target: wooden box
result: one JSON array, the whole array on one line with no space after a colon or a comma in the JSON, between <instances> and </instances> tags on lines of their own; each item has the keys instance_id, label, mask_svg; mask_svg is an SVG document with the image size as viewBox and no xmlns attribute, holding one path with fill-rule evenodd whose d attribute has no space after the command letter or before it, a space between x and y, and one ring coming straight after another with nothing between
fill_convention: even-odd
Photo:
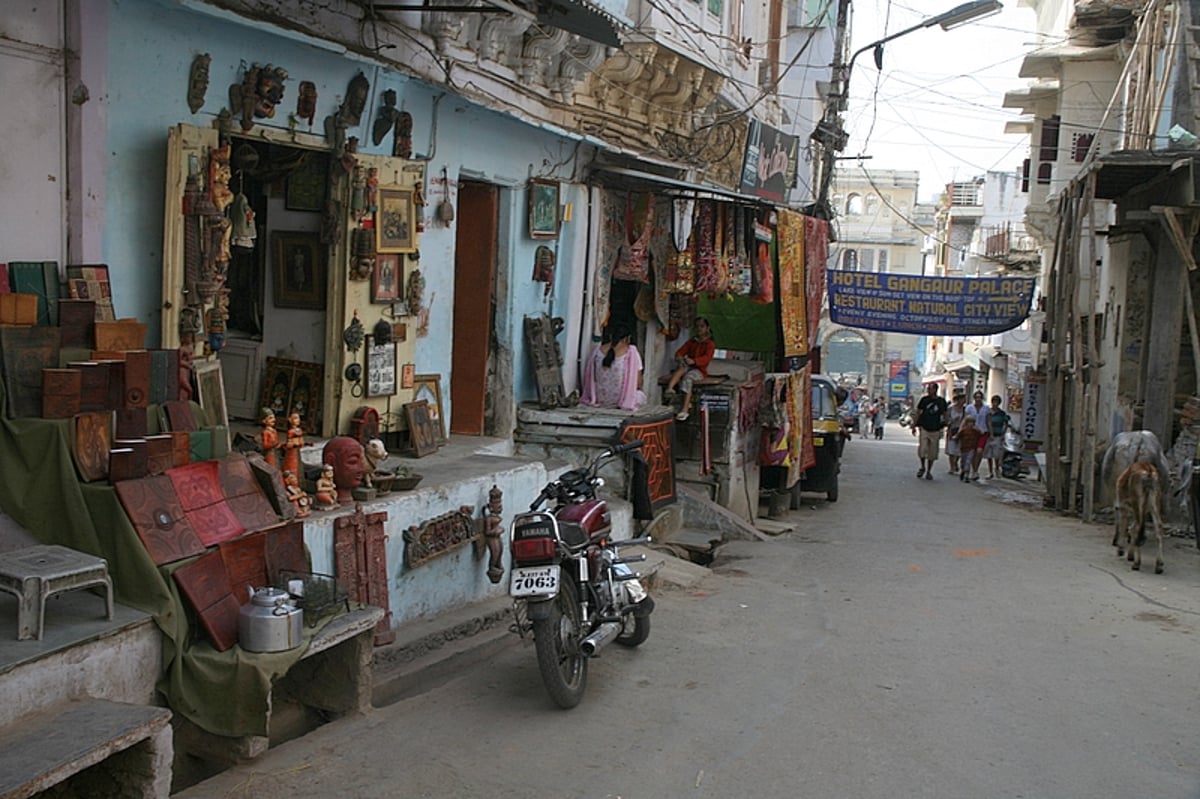
<instances>
[{"instance_id":1,"label":"wooden box","mask_svg":"<svg viewBox=\"0 0 1200 799\"><path fill-rule=\"evenodd\" d=\"M98 361L106 371L106 390L105 409L115 410L125 406L125 362L121 360Z\"/></svg>"},{"instance_id":2,"label":"wooden box","mask_svg":"<svg viewBox=\"0 0 1200 799\"><path fill-rule=\"evenodd\" d=\"M103 410L107 402L107 393L108 369L99 362L91 361L75 361L69 363L68 367L81 371L81 411L85 412Z\"/></svg>"},{"instance_id":3,"label":"wooden box","mask_svg":"<svg viewBox=\"0 0 1200 799\"><path fill-rule=\"evenodd\" d=\"M133 438L131 439L114 439L113 444L113 450L128 450L132 453L129 457L131 462L128 478L138 478L148 476L148 444L146 438Z\"/></svg>"},{"instance_id":4,"label":"wooden box","mask_svg":"<svg viewBox=\"0 0 1200 799\"><path fill-rule=\"evenodd\" d=\"M147 436L149 429L147 408L123 408L116 411L117 438L143 438Z\"/></svg>"},{"instance_id":5,"label":"wooden box","mask_svg":"<svg viewBox=\"0 0 1200 799\"><path fill-rule=\"evenodd\" d=\"M125 353L124 368L124 407L139 408L147 408L149 404L150 392L151 358L150 352L146 350L133 350Z\"/></svg>"},{"instance_id":6,"label":"wooden box","mask_svg":"<svg viewBox=\"0 0 1200 799\"><path fill-rule=\"evenodd\" d=\"M109 451L109 482L114 485L123 481L130 481L146 475L139 473L134 449L129 448L120 448Z\"/></svg>"},{"instance_id":7,"label":"wooden box","mask_svg":"<svg viewBox=\"0 0 1200 799\"><path fill-rule=\"evenodd\" d=\"M59 329L50 327L23 327L0 327L0 364L3 368L3 377L8 413L11 418L36 418L42 414L42 369L59 367Z\"/></svg>"},{"instance_id":8,"label":"wooden box","mask_svg":"<svg viewBox=\"0 0 1200 799\"><path fill-rule=\"evenodd\" d=\"M191 462L190 437L190 433L186 431L172 431L168 434L172 437L173 447L173 467L184 466Z\"/></svg>"},{"instance_id":9,"label":"wooden box","mask_svg":"<svg viewBox=\"0 0 1200 799\"><path fill-rule=\"evenodd\" d=\"M151 476L161 474L174 467L174 441L169 433L145 437L147 448L147 470Z\"/></svg>"},{"instance_id":10,"label":"wooden box","mask_svg":"<svg viewBox=\"0 0 1200 799\"><path fill-rule=\"evenodd\" d=\"M117 350L122 351L144 349L147 325L134 319L124 319L115 321L96 321L95 326L96 349L101 350Z\"/></svg>"},{"instance_id":11,"label":"wooden box","mask_svg":"<svg viewBox=\"0 0 1200 799\"><path fill-rule=\"evenodd\" d=\"M59 299L59 322L64 347L75 347L93 349L95 345L94 330L96 311L96 302L88 300Z\"/></svg>"},{"instance_id":12,"label":"wooden box","mask_svg":"<svg viewBox=\"0 0 1200 799\"><path fill-rule=\"evenodd\" d=\"M27 294L11 293L0 295L0 324L33 326L37 324L38 318L38 299L37 295Z\"/></svg>"},{"instance_id":13,"label":"wooden box","mask_svg":"<svg viewBox=\"0 0 1200 799\"><path fill-rule=\"evenodd\" d=\"M42 369L42 417L48 419L61 419L70 418L80 412L81 373L74 369Z\"/></svg>"}]
</instances>

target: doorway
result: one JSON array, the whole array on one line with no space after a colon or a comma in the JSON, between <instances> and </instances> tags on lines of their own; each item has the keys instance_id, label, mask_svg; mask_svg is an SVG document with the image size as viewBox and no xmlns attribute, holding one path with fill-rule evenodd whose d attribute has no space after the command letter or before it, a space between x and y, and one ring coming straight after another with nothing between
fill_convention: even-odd
<instances>
[{"instance_id":1,"label":"doorway","mask_svg":"<svg viewBox=\"0 0 1200 799\"><path fill-rule=\"evenodd\" d=\"M495 385L492 341L494 324L496 265L498 248L499 192L494 185L471 181L462 181L458 191L458 216L472 223L458 225L456 235L453 328L450 389L452 410L450 424L450 433L473 436L496 435L508 431L497 431L495 421L499 392L490 390Z\"/></svg>"}]
</instances>

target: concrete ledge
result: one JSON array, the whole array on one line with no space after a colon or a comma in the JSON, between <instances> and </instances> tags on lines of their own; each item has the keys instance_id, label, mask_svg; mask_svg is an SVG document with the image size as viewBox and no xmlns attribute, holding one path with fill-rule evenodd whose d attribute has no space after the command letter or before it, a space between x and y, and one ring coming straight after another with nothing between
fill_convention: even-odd
<instances>
[{"instance_id":1,"label":"concrete ledge","mask_svg":"<svg viewBox=\"0 0 1200 799\"><path fill-rule=\"evenodd\" d=\"M172 740L169 722L172 713L165 708L109 702L104 700L79 700L48 708L9 726L0 736L0 794L7 799L26 799L71 779L70 795L93 797L136 797L140 799L166 799L171 783Z\"/></svg>"}]
</instances>

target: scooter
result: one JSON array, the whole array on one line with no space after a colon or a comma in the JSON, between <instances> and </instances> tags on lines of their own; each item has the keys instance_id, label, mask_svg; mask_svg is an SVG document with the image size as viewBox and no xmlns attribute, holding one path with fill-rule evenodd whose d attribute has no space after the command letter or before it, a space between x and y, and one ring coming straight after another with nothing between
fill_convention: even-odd
<instances>
[{"instance_id":1,"label":"scooter","mask_svg":"<svg viewBox=\"0 0 1200 799\"><path fill-rule=\"evenodd\" d=\"M620 548L650 543L650 536L616 540L607 503L595 493L604 483L597 472L608 460L643 447L639 440L605 449L586 468L567 471L543 488L526 513L516 514L511 526L512 567L509 591L514 600L514 631L521 635L532 632L540 674L551 699L563 709L577 706L586 688L588 661L613 642L633 648L647 640L654 603L628 564L645 560L645 555L621 556ZM545 502L554 503L549 511L541 509ZM646 471L633 468L635 479Z\"/></svg>"},{"instance_id":2,"label":"scooter","mask_svg":"<svg viewBox=\"0 0 1200 799\"><path fill-rule=\"evenodd\" d=\"M1001 476L1010 479L1021 479L1029 475L1030 471L1024 463L1022 440L1018 434L1010 430L1005 432L1005 450L1001 460Z\"/></svg>"}]
</instances>

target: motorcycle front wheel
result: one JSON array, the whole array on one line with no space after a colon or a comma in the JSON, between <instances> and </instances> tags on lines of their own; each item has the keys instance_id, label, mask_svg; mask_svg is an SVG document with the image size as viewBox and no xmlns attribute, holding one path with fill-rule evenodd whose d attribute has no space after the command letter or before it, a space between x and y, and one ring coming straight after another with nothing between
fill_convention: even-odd
<instances>
[{"instance_id":1,"label":"motorcycle front wheel","mask_svg":"<svg viewBox=\"0 0 1200 799\"><path fill-rule=\"evenodd\" d=\"M549 618L532 622L537 659L542 680L553 701L562 708L568 709L578 705L586 688L587 660L579 648L583 634L582 617L575 584L564 576L557 596L552 601Z\"/></svg>"},{"instance_id":2,"label":"motorcycle front wheel","mask_svg":"<svg viewBox=\"0 0 1200 799\"><path fill-rule=\"evenodd\" d=\"M630 648L638 646L647 640L650 632L650 616L647 614L640 617L631 612L624 617L622 633L615 639L616 643Z\"/></svg>"}]
</instances>

